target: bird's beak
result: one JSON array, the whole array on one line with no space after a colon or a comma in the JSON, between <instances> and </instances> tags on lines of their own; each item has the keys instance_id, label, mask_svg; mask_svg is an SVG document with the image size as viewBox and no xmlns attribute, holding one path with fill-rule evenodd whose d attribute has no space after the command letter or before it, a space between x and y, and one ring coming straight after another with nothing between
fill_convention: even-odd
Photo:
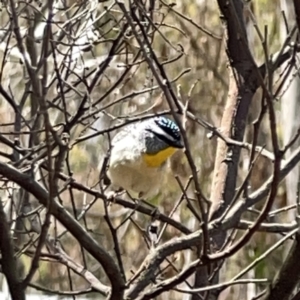
<instances>
[{"instance_id":1,"label":"bird's beak","mask_svg":"<svg viewBox=\"0 0 300 300\"><path fill-rule=\"evenodd\" d=\"M178 140L180 141L176 141L174 144L174 147L177 148L181 149L184 148L184 145L182 140Z\"/></svg>"}]
</instances>

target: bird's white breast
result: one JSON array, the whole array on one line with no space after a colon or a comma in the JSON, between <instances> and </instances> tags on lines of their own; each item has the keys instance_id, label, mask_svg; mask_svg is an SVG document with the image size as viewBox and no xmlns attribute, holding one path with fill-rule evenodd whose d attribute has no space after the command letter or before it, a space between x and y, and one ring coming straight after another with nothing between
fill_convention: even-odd
<instances>
[{"instance_id":1,"label":"bird's white breast","mask_svg":"<svg viewBox=\"0 0 300 300\"><path fill-rule=\"evenodd\" d=\"M130 192L138 193L143 193L143 197L149 197L155 195L158 191L158 189L162 180L163 170L162 168L150 168L146 165L142 155L143 145L137 145L135 140L130 136L126 136L122 141L115 144L112 149L111 154L108 175L112 182L113 186L124 188Z\"/></svg>"}]
</instances>

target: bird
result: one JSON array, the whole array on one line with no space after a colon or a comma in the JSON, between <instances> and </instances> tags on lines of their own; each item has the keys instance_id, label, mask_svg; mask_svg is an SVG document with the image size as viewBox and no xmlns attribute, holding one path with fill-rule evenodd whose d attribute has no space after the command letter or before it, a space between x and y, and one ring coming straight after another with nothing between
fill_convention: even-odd
<instances>
[{"instance_id":1,"label":"bird","mask_svg":"<svg viewBox=\"0 0 300 300\"><path fill-rule=\"evenodd\" d=\"M178 125L169 118L161 116L157 116L152 118L128 125L122 128L120 132L115 135L111 142L111 151L108 166L107 175L111 182L112 190L124 189L132 196L145 199L150 199L158 194L166 169L166 162L177 150L185 148Z\"/></svg>"}]
</instances>

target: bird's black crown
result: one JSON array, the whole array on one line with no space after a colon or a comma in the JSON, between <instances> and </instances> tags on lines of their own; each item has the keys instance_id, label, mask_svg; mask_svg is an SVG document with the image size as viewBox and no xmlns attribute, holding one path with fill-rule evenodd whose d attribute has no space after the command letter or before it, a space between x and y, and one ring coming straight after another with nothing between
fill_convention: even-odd
<instances>
[{"instance_id":1,"label":"bird's black crown","mask_svg":"<svg viewBox=\"0 0 300 300\"><path fill-rule=\"evenodd\" d=\"M156 124L168 134L177 140L181 139L181 137L179 128L175 122L165 117L155 117L154 120Z\"/></svg>"}]
</instances>

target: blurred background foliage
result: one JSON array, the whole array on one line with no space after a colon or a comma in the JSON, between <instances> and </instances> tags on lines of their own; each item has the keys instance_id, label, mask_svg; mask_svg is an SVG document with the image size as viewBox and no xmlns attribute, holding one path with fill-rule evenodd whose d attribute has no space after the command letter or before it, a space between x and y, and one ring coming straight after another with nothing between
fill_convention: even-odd
<instances>
[{"instance_id":1,"label":"blurred background foliage","mask_svg":"<svg viewBox=\"0 0 300 300\"><path fill-rule=\"evenodd\" d=\"M165 69L174 88L182 101L195 115L203 118L214 125L219 127L228 91L228 65L224 40L224 31L216 1L200 0L170 1L155 1L154 20L160 31L151 30L153 48L161 62L174 61L165 64ZM153 89L157 84L148 66L141 56L134 62L134 58L140 49L133 36L128 33L128 37L112 60L90 95L91 102L97 103L89 108L92 116L85 114L81 117L82 122L72 129L70 143L72 147L68 156L69 166L65 166L65 172L84 185L98 189L99 171L108 147L108 134L101 135L81 141L82 136L89 135L113 126L128 118L139 117L144 113L155 113L167 110L168 106L159 89ZM107 1L96 5L95 16L101 16L92 32L86 29L83 16L70 30L75 36L80 30L80 25L84 28L82 37L86 42L98 36L100 43L86 49L76 56L78 64L75 74L67 74L67 69L61 66L60 72L71 85L77 81L76 76L82 76L90 71L108 55L112 43L106 40L115 39L119 33L122 14L117 8L107 10L114 1ZM16 39L7 37L0 47L0 60L4 66L1 72L1 82L4 89L13 96L18 105L23 103L22 114L30 122L35 118L32 109L34 104L30 94L23 96L28 78L17 52L11 51L3 63L7 41L11 45L16 45ZM148 217L135 213L118 231L124 265L128 278L132 276L149 251L143 237L143 231L149 221ZM185 124L193 157L198 168L201 187L205 195L209 198L213 171L216 146L216 139L209 140L203 128L187 120ZM257 0L247 4L252 11L258 27L263 32L266 25L268 29L268 49L270 54L278 51L281 45L280 28L283 19L279 0ZM174 175L178 175L183 184L187 182L190 172L183 154L177 153L171 161L168 175L162 186L160 197L153 200L161 212L169 214L181 193ZM40 264L39 270L34 279L34 283L55 290L70 290L71 284L77 290L87 287L87 283L81 278L65 267L50 261L45 261ZM278 238L276 234L257 233L249 244L241 251L228 260L222 269L222 280L228 280L271 246ZM111 235L104 217L103 200L98 200L80 221L99 243L114 256L114 247ZM83 265L104 283L106 279L101 268L90 256L86 254L69 234L65 233L60 239L62 245L69 256ZM19 137L22 147L29 147L29 136L25 134L15 135L14 130L15 114L4 98L0 96L0 132L12 140ZM274 277L277 263L283 259L284 249L280 248L264 260L251 272L246 275L250 277ZM51 110L51 123L58 126L65 118L60 108L62 104L56 81L48 88L47 97ZM250 18L248 8L245 12L250 47L258 66L264 62L264 55L261 42ZM255 167L251 181L251 190L257 189L272 172L271 162L261 157ZM79 83L76 91L65 92L68 113L74 114L86 89L83 83ZM183 202L173 217L192 230L199 228L198 223ZM252 102L245 141L251 143L253 132L252 122L256 119L260 109L260 90ZM67 1L68 10L57 11L55 19L64 22L76 15L76 11L84 1ZM235 286L224 291L222 299L243 299L251 287ZM80 191L73 190L74 203L78 213L95 199ZM123 208L113 204L109 209L114 226L118 226L130 212ZM270 150L270 139L267 120L264 120L259 137L258 144ZM191 254L187 251L170 258L179 269L191 260ZM249 153L243 149L239 179L240 183L247 173ZM65 207L74 213L69 188L59 196ZM285 188L282 184L276 203L278 208L286 204ZM168 226L161 241L166 241L180 233ZM27 28L28 24L20 1L19 23L21 27ZM115 89L106 95L107 91L119 80L126 69L126 64L134 64ZM159 299L183 299L181 294L173 291L162 295ZM3 9L0 16L0 26L6 29L9 19L6 10ZM25 250L20 256L24 269L28 268L29 263L28 254ZM49 57L49 81L57 75L53 70L53 59ZM249 212L246 216L250 219L256 216L254 212ZM166 272L166 277L175 272L170 267ZM65 231L57 224L57 235ZM66 51L67 47L60 43L60 51ZM37 9L41 9L38 2L32 3ZM89 294L91 298L100 299L98 295ZM210 32L205 34L200 26ZM1 151L8 151L3 144ZM92 0L86 6L95 4ZM278 104L278 115L280 118L280 108ZM41 51L37 42L37 52ZM194 193L192 187L188 193ZM261 287L256 286L256 293ZM117 132L112 131L110 137ZM39 141L44 138L40 134Z\"/></svg>"}]
</instances>

